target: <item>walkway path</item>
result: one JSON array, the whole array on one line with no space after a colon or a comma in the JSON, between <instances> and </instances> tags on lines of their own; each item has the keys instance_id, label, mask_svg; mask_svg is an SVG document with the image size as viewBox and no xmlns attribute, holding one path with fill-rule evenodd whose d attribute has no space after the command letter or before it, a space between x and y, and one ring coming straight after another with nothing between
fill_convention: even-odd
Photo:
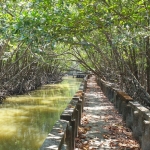
<instances>
[{"instance_id":1,"label":"walkway path","mask_svg":"<svg viewBox=\"0 0 150 150\"><path fill-rule=\"evenodd\" d=\"M86 98L84 107L84 111L81 123L81 125L79 128L78 139L77 137L75 141L76 143L76 149L74 150L113 150L111 149L118 150L140 150L139 145L133 138L130 129L126 128L125 125L122 120L121 116L119 115L114 107L110 101L105 97L100 88L97 84L95 80L95 76L92 76L88 81L86 92L85 94Z\"/></svg>"}]
</instances>

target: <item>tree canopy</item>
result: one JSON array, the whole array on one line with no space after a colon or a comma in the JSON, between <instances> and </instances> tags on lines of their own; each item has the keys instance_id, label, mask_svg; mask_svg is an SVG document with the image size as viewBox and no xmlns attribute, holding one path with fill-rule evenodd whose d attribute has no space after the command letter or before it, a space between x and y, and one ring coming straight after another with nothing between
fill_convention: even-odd
<instances>
[{"instance_id":1,"label":"tree canopy","mask_svg":"<svg viewBox=\"0 0 150 150\"><path fill-rule=\"evenodd\" d=\"M1 40L0 53L1 60L0 63L1 85L3 89L7 88L9 82L10 87L19 86L21 92L24 84L29 84L31 79L35 78L34 81L47 76L56 78L67 68L72 65L72 61L78 62L82 67L95 73L99 77L103 79L115 83L120 88L136 99L144 103L150 104L150 37L150 4L149 0L100 0L102 1L94 0L53 0L49 1L45 0L31 0L27 1L17 0L2 0L0 6L0 33ZM15 85L17 81L19 85ZM18 76L22 76L19 79Z\"/></svg>"}]
</instances>

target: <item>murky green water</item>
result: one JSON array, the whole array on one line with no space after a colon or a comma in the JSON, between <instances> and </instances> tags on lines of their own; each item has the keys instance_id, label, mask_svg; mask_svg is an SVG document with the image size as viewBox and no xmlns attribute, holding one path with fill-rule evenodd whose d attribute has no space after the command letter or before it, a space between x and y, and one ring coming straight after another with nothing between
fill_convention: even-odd
<instances>
[{"instance_id":1,"label":"murky green water","mask_svg":"<svg viewBox=\"0 0 150 150\"><path fill-rule=\"evenodd\" d=\"M80 82L81 80L75 78L70 77L66 78L65 78L63 82L59 84L47 85L46 85L39 89L30 93L31 94L18 96L8 98L5 102L4 104L0 105L0 150L38 150L42 144L47 135L50 131L55 122L60 118L60 115L67 105L67 104L71 99L71 98L77 90L79 88Z\"/></svg>"}]
</instances>

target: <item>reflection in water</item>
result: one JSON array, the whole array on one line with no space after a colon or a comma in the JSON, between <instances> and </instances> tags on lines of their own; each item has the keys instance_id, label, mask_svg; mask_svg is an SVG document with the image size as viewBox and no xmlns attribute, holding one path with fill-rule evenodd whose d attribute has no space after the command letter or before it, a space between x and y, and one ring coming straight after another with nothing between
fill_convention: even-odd
<instances>
[{"instance_id":1,"label":"reflection in water","mask_svg":"<svg viewBox=\"0 0 150 150\"><path fill-rule=\"evenodd\" d=\"M41 145L54 124L60 117L61 112L64 110L67 104L71 99L71 98L77 90L79 86L81 80L70 77L66 78L61 84L46 85L42 87L35 91L30 92L28 95L15 96L7 98L7 99L4 104L0 105L0 150L38 150Z\"/></svg>"}]
</instances>

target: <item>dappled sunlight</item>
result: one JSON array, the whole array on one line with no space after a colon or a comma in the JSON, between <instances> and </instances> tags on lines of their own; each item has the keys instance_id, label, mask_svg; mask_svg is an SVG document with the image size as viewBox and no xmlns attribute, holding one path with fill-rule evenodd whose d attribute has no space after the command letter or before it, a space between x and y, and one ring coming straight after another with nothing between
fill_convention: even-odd
<instances>
[{"instance_id":1,"label":"dappled sunlight","mask_svg":"<svg viewBox=\"0 0 150 150\"><path fill-rule=\"evenodd\" d=\"M40 136L39 135L40 130L39 130L33 126L28 129L25 126L25 125L18 122L18 124L10 124L5 126L1 126L2 131L0 133L0 140L1 146L5 147L7 147L4 149L10 150L15 149L17 150L25 148L24 149L24 150L28 149L29 145L30 147L30 148L34 150L39 149L43 142L44 137L45 139L45 134L44 134ZM20 130L20 126L21 124L22 128ZM7 144L4 142L7 141ZM1 150L1 147L0 148Z\"/></svg>"},{"instance_id":2,"label":"dappled sunlight","mask_svg":"<svg viewBox=\"0 0 150 150\"><path fill-rule=\"evenodd\" d=\"M25 104L32 105L48 105L46 104L53 105L55 102L60 101L68 101L69 98L71 100L72 97L71 96L67 97L61 96L55 96L53 97L49 96L45 96L45 95L41 97L28 96L24 97L23 96L11 97L7 98L6 103L5 101L5 105L7 103L13 105L13 104L20 105L24 105L22 104L27 105Z\"/></svg>"},{"instance_id":3,"label":"dappled sunlight","mask_svg":"<svg viewBox=\"0 0 150 150\"><path fill-rule=\"evenodd\" d=\"M42 99L41 104L53 104L53 101L47 100L43 100Z\"/></svg>"},{"instance_id":4,"label":"dappled sunlight","mask_svg":"<svg viewBox=\"0 0 150 150\"><path fill-rule=\"evenodd\" d=\"M54 97L48 97L43 99L40 103L41 104L47 103L51 102L52 103L63 102L67 101L67 103L70 98L70 101L72 97L65 97L61 96L58 96ZM50 102L48 102L48 101L49 101Z\"/></svg>"},{"instance_id":5,"label":"dappled sunlight","mask_svg":"<svg viewBox=\"0 0 150 150\"><path fill-rule=\"evenodd\" d=\"M58 107L49 107L46 105L24 105L26 106L21 106L20 108L27 111L36 111L34 112L38 111L36 112L40 111L38 112L42 111L46 111L51 112L52 111L53 112L54 111L58 111Z\"/></svg>"},{"instance_id":6,"label":"dappled sunlight","mask_svg":"<svg viewBox=\"0 0 150 150\"><path fill-rule=\"evenodd\" d=\"M48 90L50 89L47 89L47 87L53 87L53 89L58 88L58 89L61 88L69 88L71 86L67 84L67 83L62 85L61 83L59 84L49 84L42 86L42 90L43 88L44 90L45 86L47 91Z\"/></svg>"},{"instance_id":7,"label":"dappled sunlight","mask_svg":"<svg viewBox=\"0 0 150 150\"><path fill-rule=\"evenodd\" d=\"M8 137L6 136L11 137L12 136L16 133L18 126L15 126L17 125L13 123L15 122L9 119L9 120L5 119L7 120L3 120L7 122L10 120L10 122L9 124L5 123L4 122L1 126L1 122L0 125L1 129L0 134L0 139L3 139Z\"/></svg>"},{"instance_id":8,"label":"dappled sunlight","mask_svg":"<svg viewBox=\"0 0 150 150\"><path fill-rule=\"evenodd\" d=\"M2 118L4 119L6 117L12 117L23 116L21 115L25 116L23 115L28 115L28 112L20 109L10 108L9 109L5 108L1 108L0 111L0 115L1 113L0 118L4 117ZM0 121L1 121L1 120L0 119Z\"/></svg>"},{"instance_id":9,"label":"dappled sunlight","mask_svg":"<svg viewBox=\"0 0 150 150\"><path fill-rule=\"evenodd\" d=\"M86 97L84 105L84 113L82 114L81 125L78 129L78 136L75 140L76 149L74 150L90 149L92 150L105 149L109 150L113 149L118 150L129 149L140 150L140 146L138 142L133 138L131 130L125 126L125 124L122 120L122 116L118 114L118 112L111 103L102 92L95 92L94 88L97 88L96 84L91 83L95 83L95 79L93 75L88 81L88 89L86 91Z\"/></svg>"},{"instance_id":10,"label":"dappled sunlight","mask_svg":"<svg viewBox=\"0 0 150 150\"><path fill-rule=\"evenodd\" d=\"M100 110L103 111L101 110L105 111L105 109L106 111L105 106L98 106L100 107L95 106L94 108L91 106L86 106L85 104L85 108L84 106L85 110L92 110L90 111L96 110L94 111L99 110Z\"/></svg>"},{"instance_id":11,"label":"dappled sunlight","mask_svg":"<svg viewBox=\"0 0 150 150\"><path fill-rule=\"evenodd\" d=\"M42 97L34 97L26 95L25 97L24 95L22 96L11 97L7 98L6 103L16 104L20 105L21 104L39 104L42 99Z\"/></svg>"},{"instance_id":12,"label":"dappled sunlight","mask_svg":"<svg viewBox=\"0 0 150 150\"><path fill-rule=\"evenodd\" d=\"M0 111L1 116L0 117L0 128L1 126L0 135L0 140L3 139L3 140L6 139L7 141L7 137L9 138L14 136L17 132L17 131L22 125L23 122L28 122L29 120L29 116L28 118L29 112L23 110L10 108L9 109L3 108L1 108Z\"/></svg>"}]
</instances>

